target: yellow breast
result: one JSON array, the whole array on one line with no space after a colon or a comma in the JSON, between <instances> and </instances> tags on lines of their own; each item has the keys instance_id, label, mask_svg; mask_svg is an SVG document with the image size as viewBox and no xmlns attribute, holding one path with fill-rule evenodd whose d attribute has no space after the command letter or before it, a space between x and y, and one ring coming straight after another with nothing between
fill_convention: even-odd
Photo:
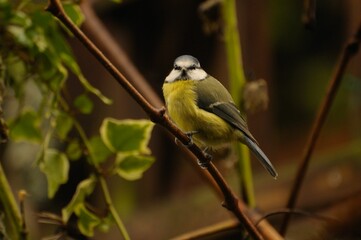
<instances>
[{"instance_id":1,"label":"yellow breast","mask_svg":"<svg viewBox=\"0 0 361 240\"><path fill-rule=\"evenodd\" d=\"M171 118L178 126L180 128L184 131L193 131L191 121L196 115L196 95L194 90L195 86L195 82L190 80L186 80L182 81L178 81L170 83L165 83L163 86L163 92L168 112L168 113Z\"/></svg>"},{"instance_id":2,"label":"yellow breast","mask_svg":"<svg viewBox=\"0 0 361 240\"><path fill-rule=\"evenodd\" d=\"M163 92L166 103L168 114L178 127L185 132L195 131L199 132L193 137L197 144L212 146L227 142L233 139L234 131L232 127L222 119L216 115L199 108L197 105L197 97L195 91L197 81L187 80L183 80L170 83L164 83L163 88Z\"/></svg>"}]
</instances>

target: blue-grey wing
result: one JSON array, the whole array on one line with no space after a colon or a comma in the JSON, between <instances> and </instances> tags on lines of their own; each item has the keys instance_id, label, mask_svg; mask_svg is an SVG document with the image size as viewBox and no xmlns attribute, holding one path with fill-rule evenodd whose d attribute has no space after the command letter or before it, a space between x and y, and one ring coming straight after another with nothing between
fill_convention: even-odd
<instances>
[{"instance_id":1,"label":"blue-grey wing","mask_svg":"<svg viewBox=\"0 0 361 240\"><path fill-rule=\"evenodd\" d=\"M198 107L208 112L213 113L221 118L235 128L239 130L245 134L249 138L257 144L257 142L248 129L247 124L245 120L236 106L231 96L224 86L220 82L214 78L209 75L205 80L201 81L197 84L196 93L198 97L197 102Z\"/></svg>"}]
</instances>

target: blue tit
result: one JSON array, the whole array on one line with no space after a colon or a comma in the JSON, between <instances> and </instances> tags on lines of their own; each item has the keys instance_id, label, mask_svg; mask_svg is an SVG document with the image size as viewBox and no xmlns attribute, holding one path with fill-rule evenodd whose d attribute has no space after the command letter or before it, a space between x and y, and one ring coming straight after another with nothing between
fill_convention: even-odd
<instances>
[{"instance_id":1,"label":"blue tit","mask_svg":"<svg viewBox=\"0 0 361 240\"><path fill-rule=\"evenodd\" d=\"M173 122L185 133L192 133L192 138L197 145L204 148L211 147L215 147L233 141L239 141L248 146L249 148L261 163L269 172L272 176L276 178L278 174L270 161L261 149L255 139L249 131L245 120L236 106L230 94L224 86L216 79L205 72L201 67L199 62L195 57L188 55L183 55L175 59L173 69L165 79L163 86L163 93L168 113Z\"/></svg>"}]
</instances>

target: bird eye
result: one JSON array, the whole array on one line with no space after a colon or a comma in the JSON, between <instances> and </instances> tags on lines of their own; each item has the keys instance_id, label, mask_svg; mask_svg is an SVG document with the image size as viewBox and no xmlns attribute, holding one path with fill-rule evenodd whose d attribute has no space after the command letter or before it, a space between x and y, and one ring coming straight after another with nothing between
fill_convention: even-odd
<instances>
[{"instance_id":1,"label":"bird eye","mask_svg":"<svg viewBox=\"0 0 361 240\"><path fill-rule=\"evenodd\" d=\"M175 70L181 70L181 67L176 65L174 67Z\"/></svg>"},{"instance_id":2,"label":"bird eye","mask_svg":"<svg viewBox=\"0 0 361 240\"><path fill-rule=\"evenodd\" d=\"M195 70L196 68L196 66L194 65L191 66L187 69L191 70Z\"/></svg>"}]
</instances>

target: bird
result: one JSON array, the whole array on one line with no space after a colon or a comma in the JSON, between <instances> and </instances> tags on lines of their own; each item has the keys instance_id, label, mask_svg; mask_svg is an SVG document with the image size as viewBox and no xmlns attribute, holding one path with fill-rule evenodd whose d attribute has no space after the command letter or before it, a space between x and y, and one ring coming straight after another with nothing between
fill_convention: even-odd
<instances>
[{"instance_id":1,"label":"bird","mask_svg":"<svg viewBox=\"0 0 361 240\"><path fill-rule=\"evenodd\" d=\"M245 119L241 113L227 89L216 79L203 70L198 59L190 55L181 55L175 59L173 68L164 81L162 88L167 112L170 118L181 130L187 134L196 145L204 149L213 148L234 141L239 141L247 146L269 173L275 178L279 175L266 155L260 148L258 143L249 130Z\"/></svg>"}]
</instances>

